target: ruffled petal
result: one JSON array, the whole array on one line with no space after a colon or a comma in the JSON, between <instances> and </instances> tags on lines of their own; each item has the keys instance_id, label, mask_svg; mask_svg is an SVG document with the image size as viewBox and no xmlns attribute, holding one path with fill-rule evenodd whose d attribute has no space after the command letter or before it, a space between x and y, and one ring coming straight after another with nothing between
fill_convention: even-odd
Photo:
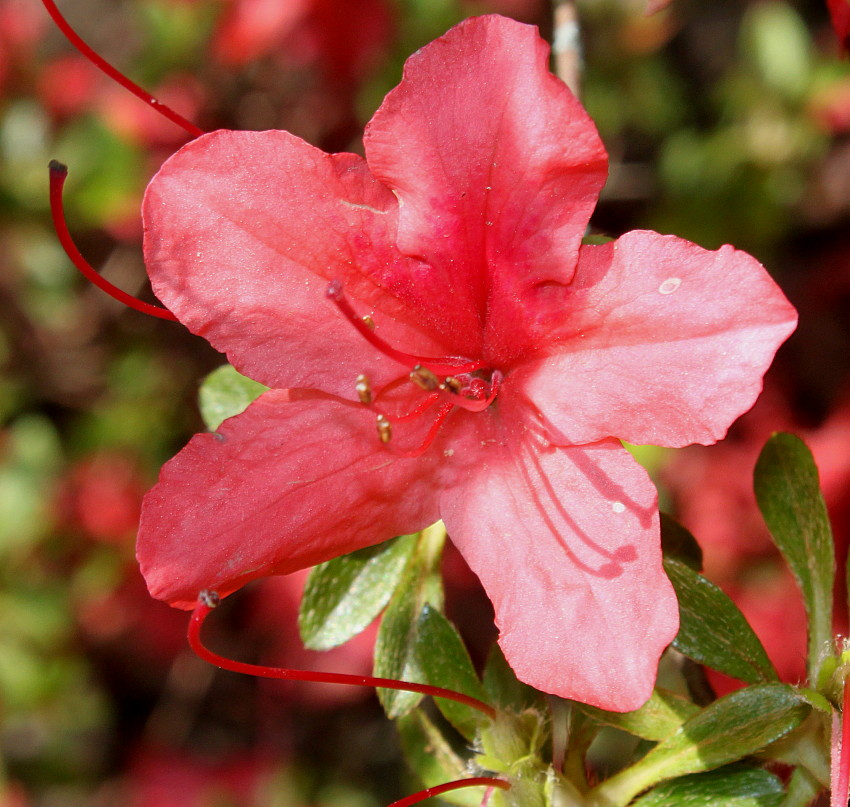
<instances>
[{"instance_id":1,"label":"ruffled petal","mask_svg":"<svg viewBox=\"0 0 850 807\"><path fill-rule=\"evenodd\" d=\"M408 275L411 263L393 247L398 200L371 177L362 158L349 154L327 155L286 132L217 132L197 138L168 160L148 187L144 204L146 262L155 293L188 328L225 353L240 372L271 387L310 387L353 398L356 375L366 373L376 382L388 380L402 369L370 346L339 313L325 295L329 279L340 279L360 314L372 314L379 334L402 350L439 356L447 350L423 334L418 315L384 288L396 274Z\"/></svg>"},{"instance_id":2,"label":"ruffled petal","mask_svg":"<svg viewBox=\"0 0 850 807\"><path fill-rule=\"evenodd\" d=\"M502 649L519 678L538 689L614 711L636 710L649 696L654 686L659 656L678 631L678 610L674 592L662 569L656 491L645 472L615 440L584 447L554 448L527 435L482 444L475 464L441 499L441 511L450 536L482 583L494 605Z\"/></svg>"},{"instance_id":3,"label":"ruffled petal","mask_svg":"<svg viewBox=\"0 0 850 807\"><path fill-rule=\"evenodd\" d=\"M722 438L733 421L752 406L762 388L762 378L779 346L796 328L796 312L756 259L729 246L710 252L682 239L637 230L603 246L583 246L574 284L561 295L563 325L531 359L512 373L511 384L522 390L550 423L552 438L567 444L583 444L614 436L636 444L681 446L692 443L710 444Z\"/></svg>"},{"instance_id":4,"label":"ruffled petal","mask_svg":"<svg viewBox=\"0 0 850 807\"><path fill-rule=\"evenodd\" d=\"M179 607L193 607L199 590L212 589L224 595L261 576L288 573L397 535L421 529L438 519L436 490L441 478L436 451L415 459L396 459L377 439L374 414L354 405L324 399L292 400L286 391L273 390L260 397L243 413L224 422L217 433L196 435L178 455L164 466L158 483L144 499L137 548L138 559L152 595Z\"/></svg>"},{"instance_id":5,"label":"ruffled petal","mask_svg":"<svg viewBox=\"0 0 850 807\"><path fill-rule=\"evenodd\" d=\"M569 282L574 272L578 247L607 171L606 154L592 121L565 85L548 71L548 48L534 28L496 15L466 20L412 56L406 63L403 81L387 97L366 130L364 141L370 170L396 193L400 202L398 244L403 253L423 258L423 266L400 295L417 302L442 332L466 340L457 347L468 355L483 355L498 364L516 353L518 340L533 323L542 302L535 290L542 284Z\"/></svg>"}]
</instances>

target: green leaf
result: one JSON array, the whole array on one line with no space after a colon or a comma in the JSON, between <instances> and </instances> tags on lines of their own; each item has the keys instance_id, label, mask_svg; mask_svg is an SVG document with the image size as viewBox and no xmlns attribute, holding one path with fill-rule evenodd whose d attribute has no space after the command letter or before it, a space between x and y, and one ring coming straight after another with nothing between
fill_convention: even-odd
<instances>
[{"instance_id":1,"label":"green leaf","mask_svg":"<svg viewBox=\"0 0 850 807\"><path fill-rule=\"evenodd\" d=\"M417 535L401 537L336 558L315 567L311 572L305 587L299 614L299 629L304 644L311 649L326 650L344 643L367 627L385 607L401 578L404 569L415 549Z\"/></svg>"},{"instance_id":2,"label":"green leaf","mask_svg":"<svg viewBox=\"0 0 850 807\"><path fill-rule=\"evenodd\" d=\"M417 710L396 720L396 724L405 757L413 770L419 777L427 788L466 777L470 774L467 760L458 755L442 733L422 710ZM464 789L443 794L440 799L466 807L478 807L481 803L481 792L476 789Z\"/></svg>"},{"instance_id":3,"label":"green leaf","mask_svg":"<svg viewBox=\"0 0 850 807\"><path fill-rule=\"evenodd\" d=\"M528 708L544 708L544 696L537 690L518 680L512 669L508 664L498 644L494 643L491 647L484 669L483 682L487 702L503 710L511 710L518 713Z\"/></svg>"},{"instance_id":4,"label":"green leaf","mask_svg":"<svg viewBox=\"0 0 850 807\"><path fill-rule=\"evenodd\" d=\"M665 557L671 557L685 564L697 572L701 572L703 565L703 557L701 548L691 532L666 513L660 512L660 518L662 550Z\"/></svg>"},{"instance_id":5,"label":"green leaf","mask_svg":"<svg viewBox=\"0 0 850 807\"><path fill-rule=\"evenodd\" d=\"M715 771L687 776L660 785L633 803L633 807L779 807L784 797L782 783L776 776L763 769L740 765L723 767Z\"/></svg>"},{"instance_id":6,"label":"green leaf","mask_svg":"<svg viewBox=\"0 0 850 807\"><path fill-rule=\"evenodd\" d=\"M796 768L793 773L788 784L786 797L781 807L809 807L817 795L824 790L823 786L818 782L816 778L803 768Z\"/></svg>"},{"instance_id":7,"label":"green leaf","mask_svg":"<svg viewBox=\"0 0 850 807\"><path fill-rule=\"evenodd\" d=\"M800 725L810 712L812 706L790 686L776 682L748 687L717 700L685 723L672 735L654 748L635 764L617 773L592 791L590 804L608 807L625 806L638 793L662 781L714 769L739 760L763 749Z\"/></svg>"},{"instance_id":8,"label":"green leaf","mask_svg":"<svg viewBox=\"0 0 850 807\"><path fill-rule=\"evenodd\" d=\"M476 673L463 641L452 624L440 613L426 603L419 617L415 639L415 646L420 667L424 673L427 683L465 694L486 702L486 695ZM468 740L473 740L484 717L482 713L463 704L438 697L435 703L447 720Z\"/></svg>"},{"instance_id":9,"label":"green leaf","mask_svg":"<svg viewBox=\"0 0 850 807\"><path fill-rule=\"evenodd\" d=\"M428 681L420 664L417 643L420 616L427 603L437 610L442 610L443 600L442 583L439 566L446 535L442 522L418 535L416 548L405 569L400 582L391 598L384 614L375 644L374 673L379 677L423 683ZM378 687L377 694L388 717L395 719L409 713L422 699L422 695Z\"/></svg>"},{"instance_id":10,"label":"green leaf","mask_svg":"<svg viewBox=\"0 0 850 807\"><path fill-rule=\"evenodd\" d=\"M646 703L639 709L631 712L619 713L608 712L598 708L576 702L575 708L599 722L619 729L646 740L658 741L663 740L670 736L687 720L699 713L700 707L682 697L661 689L656 689Z\"/></svg>"},{"instance_id":11,"label":"green leaf","mask_svg":"<svg viewBox=\"0 0 850 807\"><path fill-rule=\"evenodd\" d=\"M800 587L809 619L808 669L810 681L817 681L817 673L824 655L832 643L832 603L835 572L834 549L831 529L825 504L820 490L818 472L809 448L795 435L779 433L768 439L755 468L755 492L759 507L774 540L790 567Z\"/></svg>"},{"instance_id":12,"label":"green leaf","mask_svg":"<svg viewBox=\"0 0 850 807\"><path fill-rule=\"evenodd\" d=\"M199 402L201 414L205 424L210 431L215 431L223 421L244 411L248 405L269 388L238 373L231 365L224 365L211 372L202 382L199 392Z\"/></svg>"},{"instance_id":13,"label":"green leaf","mask_svg":"<svg viewBox=\"0 0 850 807\"><path fill-rule=\"evenodd\" d=\"M680 619L680 630L673 643L674 648L691 659L735 678L751 683L779 680L778 676L761 643L744 616L730 598L716 586L684 564L672 558L665 558L664 567L676 591L679 603Z\"/></svg>"}]
</instances>

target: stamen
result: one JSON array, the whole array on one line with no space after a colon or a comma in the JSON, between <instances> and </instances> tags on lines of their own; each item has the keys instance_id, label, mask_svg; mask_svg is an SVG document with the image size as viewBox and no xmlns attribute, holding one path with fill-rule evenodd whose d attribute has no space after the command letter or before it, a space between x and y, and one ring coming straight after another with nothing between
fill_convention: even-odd
<instances>
[{"instance_id":1,"label":"stamen","mask_svg":"<svg viewBox=\"0 0 850 807\"><path fill-rule=\"evenodd\" d=\"M342 283L338 280L334 280L327 287L326 296L335 303L340 311L367 341L381 352L400 363L413 366L418 365L427 365L432 372L438 375L447 375L453 373L471 372L482 367L482 362L472 362L459 357L433 358L416 356L395 349L374 333L363 320L356 313L345 297Z\"/></svg>"},{"instance_id":2,"label":"stamen","mask_svg":"<svg viewBox=\"0 0 850 807\"><path fill-rule=\"evenodd\" d=\"M392 416L387 415L386 418L392 422L402 422L410 420L422 414L436 402L441 396L437 393L432 393L421 400L411 411L404 415Z\"/></svg>"},{"instance_id":3,"label":"stamen","mask_svg":"<svg viewBox=\"0 0 850 807\"><path fill-rule=\"evenodd\" d=\"M342 684L373 688L377 687L412 692L454 701L479 711L492 720L496 717L495 709L482 701L462 693L436 686L376 677L339 673L297 670L249 664L225 658L206 648L200 638L201 629L208 614L220 602L217 592L205 590L200 593L189 623L187 636L190 647L198 657L219 668L243 674L270 679ZM493 786L505 787L507 783Z\"/></svg>"},{"instance_id":4,"label":"stamen","mask_svg":"<svg viewBox=\"0 0 850 807\"><path fill-rule=\"evenodd\" d=\"M436 390L440 385L439 378L427 368L417 364L410 373L410 377L411 381L424 390L429 391Z\"/></svg>"},{"instance_id":5,"label":"stamen","mask_svg":"<svg viewBox=\"0 0 850 807\"><path fill-rule=\"evenodd\" d=\"M370 379L364 374L360 374L357 378L355 388L361 403L366 404L370 404L372 401L372 393Z\"/></svg>"},{"instance_id":6,"label":"stamen","mask_svg":"<svg viewBox=\"0 0 850 807\"><path fill-rule=\"evenodd\" d=\"M455 394L459 394L462 389L462 383L456 378L452 376L446 376L440 386L440 389L448 391Z\"/></svg>"},{"instance_id":7,"label":"stamen","mask_svg":"<svg viewBox=\"0 0 850 807\"><path fill-rule=\"evenodd\" d=\"M72 239L65 220L62 193L68 170L66 166L52 159L49 165L50 177L50 204L54 226L60 242L69 258L85 277L112 297L133 309L153 316L172 321L177 321L177 317L165 308L144 302L118 288L97 273L87 262L77 248Z\"/></svg>"},{"instance_id":8,"label":"stamen","mask_svg":"<svg viewBox=\"0 0 850 807\"><path fill-rule=\"evenodd\" d=\"M430 447L437 435L441 426L455 406L453 403L446 402L440 408L435 419L424 440L417 449L406 451L394 451L393 453L401 457L408 458L415 458L420 456Z\"/></svg>"},{"instance_id":9,"label":"stamen","mask_svg":"<svg viewBox=\"0 0 850 807\"><path fill-rule=\"evenodd\" d=\"M511 784L505 780L492 777L475 777L462 780L458 780L428 788L394 802L388 807L409 807L437 795L459 789L478 786L507 790L511 789Z\"/></svg>"},{"instance_id":10,"label":"stamen","mask_svg":"<svg viewBox=\"0 0 850 807\"><path fill-rule=\"evenodd\" d=\"M386 415L382 414L378 414L376 420L376 426L381 443L388 444L392 438L392 424Z\"/></svg>"},{"instance_id":11,"label":"stamen","mask_svg":"<svg viewBox=\"0 0 850 807\"><path fill-rule=\"evenodd\" d=\"M129 79L105 60L83 41L66 20L56 6L54 0L42 0L43 5L57 26L76 49L86 58L112 79L135 95L155 110L182 128L195 138L199 136L205 132L159 101Z\"/></svg>"}]
</instances>

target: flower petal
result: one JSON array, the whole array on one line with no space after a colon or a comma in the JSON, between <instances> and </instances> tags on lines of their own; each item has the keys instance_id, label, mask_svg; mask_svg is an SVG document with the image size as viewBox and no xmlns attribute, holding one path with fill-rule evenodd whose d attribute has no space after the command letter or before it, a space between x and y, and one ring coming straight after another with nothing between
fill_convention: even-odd
<instances>
[{"instance_id":1,"label":"flower petal","mask_svg":"<svg viewBox=\"0 0 850 807\"><path fill-rule=\"evenodd\" d=\"M550 343L512 376L512 383L521 388L552 425L552 438L568 444L585 444L614 435L632 443L677 446L695 443L711 444L724 436L732 421L752 406L762 387L762 378L778 348L796 327L796 312L756 259L729 246L710 252L682 239L637 230L603 246L583 246L574 284L562 295L563 324Z\"/></svg>"},{"instance_id":2,"label":"flower petal","mask_svg":"<svg viewBox=\"0 0 850 807\"><path fill-rule=\"evenodd\" d=\"M648 476L615 440L584 447L557 448L515 435L512 439L488 444L466 478L441 496L441 511L450 536L482 582L495 607L501 647L519 678L538 689L615 711L635 710L648 698L653 688L660 654L677 633L678 611L674 592L662 569L656 491Z\"/></svg>"},{"instance_id":3,"label":"flower petal","mask_svg":"<svg viewBox=\"0 0 850 807\"><path fill-rule=\"evenodd\" d=\"M387 97L366 130L364 141L370 170L396 193L400 201L398 244L403 253L421 257L426 264L403 295L429 312L439 330L468 340L457 348L467 355L478 355L485 322L485 355L495 360L515 351L516 337L526 318L516 315L524 296L542 283L568 283L573 275L579 245L606 173L606 155L593 123L565 85L548 71L548 48L534 28L496 15L466 20L412 56L406 63L403 81Z\"/></svg>"},{"instance_id":4,"label":"flower petal","mask_svg":"<svg viewBox=\"0 0 850 807\"><path fill-rule=\"evenodd\" d=\"M371 177L362 158L349 154L327 155L286 132L217 132L199 137L168 160L150 184L144 202L146 263L156 294L184 324L227 355L240 372L271 387L310 387L354 398L354 379L363 371L377 383L398 375L400 368L369 345L340 314L325 294L329 279L339 279L364 314L373 314L380 334L401 349L441 356L439 345L422 334L418 316L382 287L397 273L406 273L411 262L400 255L393 245L398 200Z\"/></svg>"},{"instance_id":5,"label":"flower petal","mask_svg":"<svg viewBox=\"0 0 850 807\"><path fill-rule=\"evenodd\" d=\"M145 497L136 552L152 595L180 607L193 607L199 591L208 587L226 595L253 579L267 575L288 573L400 534L423 528L438 519L436 493L440 476L435 453L428 452L418 459L397 459L378 441L373 413L359 407L322 398L293 401L287 391L273 390L260 397L243 413L224 422L217 433L198 435L162 469L159 482Z\"/></svg>"}]
</instances>

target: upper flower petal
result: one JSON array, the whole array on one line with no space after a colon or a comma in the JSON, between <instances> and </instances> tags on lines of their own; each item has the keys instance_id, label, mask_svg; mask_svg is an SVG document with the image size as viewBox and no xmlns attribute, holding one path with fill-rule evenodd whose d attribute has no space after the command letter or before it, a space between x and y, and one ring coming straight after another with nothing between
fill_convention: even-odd
<instances>
[{"instance_id":1,"label":"upper flower petal","mask_svg":"<svg viewBox=\"0 0 850 807\"><path fill-rule=\"evenodd\" d=\"M226 354L239 371L272 387L309 387L354 397L354 379L365 371L377 383L398 374L399 367L367 344L324 296L329 280L339 279L364 314L373 314L380 335L407 350L436 356L447 351L423 332L418 314L385 290L397 273L408 277L413 260L402 257L394 246L397 208L396 197L372 178L362 158L349 154L328 155L285 132L219 132L197 138L168 160L148 187L143 207L146 261L155 293L186 326Z\"/></svg>"},{"instance_id":2,"label":"upper flower petal","mask_svg":"<svg viewBox=\"0 0 850 807\"><path fill-rule=\"evenodd\" d=\"M484 354L495 361L516 350L517 337L528 324L523 298L543 283L569 283L574 271L578 247L606 173L606 155L593 123L568 88L548 71L548 48L534 28L496 15L466 20L408 59L401 84L387 96L366 130L364 141L370 170L396 193L400 202L398 244L403 253L421 257L425 264L402 292L406 299L416 300L442 332L467 340L457 348L468 355Z\"/></svg>"},{"instance_id":3,"label":"upper flower petal","mask_svg":"<svg viewBox=\"0 0 850 807\"><path fill-rule=\"evenodd\" d=\"M273 390L260 397L243 413L224 422L217 433L198 434L162 470L158 484L145 496L136 551L151 594L180 607L193 607L199 590L212 589L226 595L252 579L271 574L284 574L425 526L438 519L436 490L441 477L435 452L415 459L396 459L378 442L373 414L363 408L322 398L291 400L287 391Z\"/></svg>"},{"instance_id":4,"label":"upper flower petal","mask_svg":"<svg viewBox=\"0 0 850 807\"><path fill-rule=\"evenodd\" d=\"M494 605L502 649L519 678L538 689L619 712L636 709L648 698L654 686L659 656L678 631L678 611L674 592L662 569L656 491L645 472L615 440L590 446L559 448L514 434L508 442L496 441L478 450L479 460L441 499L441 511L450 535L483 584Z\"/></svg>"},{"instance_id":5,"label":"upper flower petal","mask_svg":"<svg viewBox=\"0 0 850 807\"><path fill-rule=\"evenodd\" d=\"M633 443L678 446L694 443L710 444L722 438L733 420L751 407L762 388L762 377L778 348L796 327L796 312L760 264L747 254L727 246L710 252L682 239L636 230L607 245L583 247L574 283L561 296L563 325L531 359L512 374L511 383L522 390L550 423L553 438L562 443L585 444L614 435Z\"/></svg>"}]
</instances>

